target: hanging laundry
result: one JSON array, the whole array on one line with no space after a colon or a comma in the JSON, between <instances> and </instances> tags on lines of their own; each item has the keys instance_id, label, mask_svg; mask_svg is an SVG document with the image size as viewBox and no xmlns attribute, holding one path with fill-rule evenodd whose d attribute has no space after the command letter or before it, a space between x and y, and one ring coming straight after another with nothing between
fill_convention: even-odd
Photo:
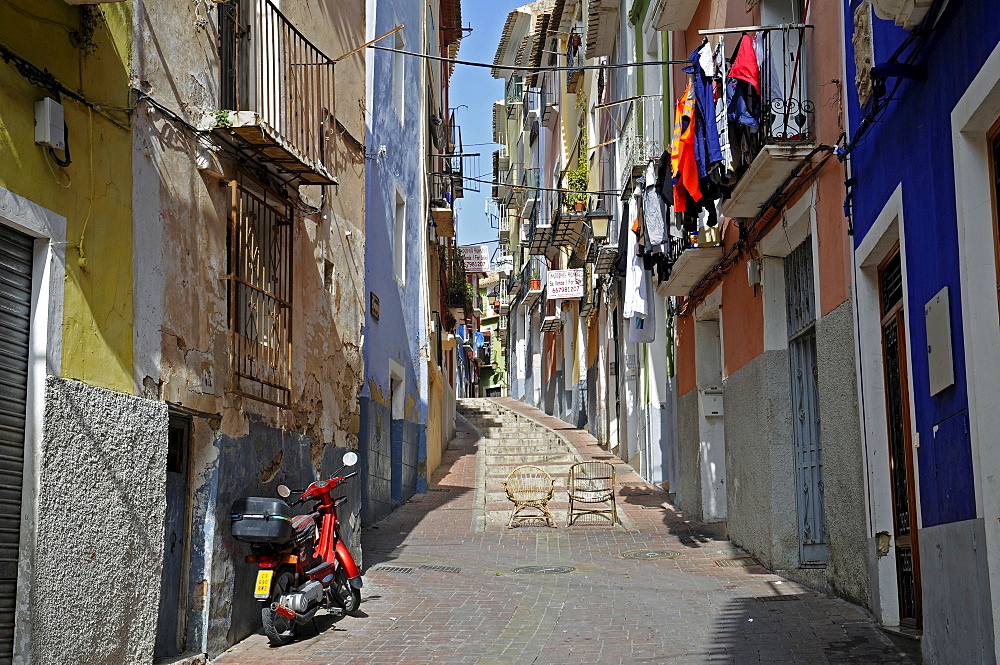
<instances>
[{"instance_id":1,"label":"hanging laundry","mask_svg":"<svg viewBox=\"0 0 1000 665\"><path fill-rule=\"evenodd\" d=\"M714 84L716 123L719 134L719 140L723 161L723 180L729 182L734 174L734 168L733 157L729 139L728 120L728 95L727 68L724 39L721 36L714 53L714 59L715 73Z\"/></svg>"},{"instance_id":2,"label":"hanging laundry","mask_svg":"<svg viewBox=\"0 0 1000 665\"><path fill-rule=\"evenodd\" d=\"M729 130L735 178L739 178L751 164L759 148L760 140L758 134L761 109L760 84L760 71L753 40L744 32L731 58L731 66L728 72L728 96L727 117L730 123Z\"/></svg>"},{"instance_id":3,"label":"hanging laundry","mask_svg":"<svg viewBox=\"0 0 1000 665\"><path fill-rule=\"evenodd\" d=\"M638 244L638 237L636 233L630 230L627 234L626 269L624 291L623 318L630 319L637 315L644 315L648 314L649 297L643 277L645 272L643 268L642 257L637 254ZM637 206L633 205L629 207L633 218L628 228L632 229L638 227L638 219ZM633 204L638 197L638 191L635 191L632 198Z\"/></svg>"},{"instance_id":4,"label":"hanging laundry","mask_svg":"<svg viewBox=\"0 0 1000 665\"><path fill-rule=\"evenodd\" d=\"M713 75L715 68L713 62L714 54L707 40L692 53L689 60L691 64L683 70L692 74L693 90L695 101L695 155L700 179L708 177L711 171L723 162L723 158L719 143L719 132L716 125L715 102L712 77L705 70L703 64L707 63Z\"/></svg>"},{"instance_id":5,"label":"hanging laundry","mask_svg":"<svg viewBox=\"0 0 1000 665\"><path fill-rule=\"evenodd\" d=\"M662 153L659 159L659 163L656 175L656 189L664 203L668 206L673 206L673 189L670 175L670 153L669 148Z\"/></svg>"},{"instance_id":6,"label":"hanging laundry","mask_svg":"<svg viewBox=\"0 0 1000 665\"><path fill-rule=\"evenodd\" d=\"M759 70L759 83L757 89L765 106L775 100L783 99L784 96L774 58L775 49L767 47L771 39L762 33L757 33L753 39L753 43ZM787 43L787 36L784 42Z\"/></svg>"},{"instance_id":7,"label":"hanging laundry","mask_svg":"<svg viewBox=\"0 0 1000 665\"><path fill-rule=\"evenodd\" d=\"M644 178L644 186L642 192L642 200L643 218L645 222L646 244L650 246L661 245L667 241L668 234L667 223L667 211L663 201L658 193L656 183L656 170L654 162L650 161L647 166Z\"/></svg>"},{"instance_id":8,"label":"hanging laundry","mask_svg":"<svg viewBox=\"0 0 1000 665\"><path fill-rule=\"evenodd\" d=\"M614 266L616 274L620 276L626 276L630 258L629 249L629 239L631 224L630 208L629 201L622 201L622 212L620 218L616 258Z\"/></svg>"},{"instance_id":9,"label":"hanging laundry","mask_svg":"<svg viewBox=\"0 0 1000 665\"><path fill-rule=\"evenodd\" d=\"M653 294L652 273L643 269L641 281L642 288L647 295L647 310L645 314L636 314L628 320L628 334L627 341L631 343L650 343L655 341L656 332L655 313L655 302L651 295Z\"/></svg>"},{"instance_id":10,"label":"hanging laundry","mask_svg":"<svg viewBox=\"0 0 1000 665\"><path fill-rule=\"evenodd\" d=\"M744 32L731 59L732 64L727 75L731 78L744 81L751 85L760 94L760 76L757 55L753 40Z\"/></svg>"},{"instance_id":11,"label":"hanging laundry","mask_svg":"<svg viewBox=\"0 0 1000 665\"><path fill-rule=\"evenodd\" d=\"M695 102L692 91L693 85L689 82L681 97L676 103L671 143L671 170L674 187L674 207L676 212L683 212L702 198L697 164L695 157Z\"/></svg>"}]
</instances>

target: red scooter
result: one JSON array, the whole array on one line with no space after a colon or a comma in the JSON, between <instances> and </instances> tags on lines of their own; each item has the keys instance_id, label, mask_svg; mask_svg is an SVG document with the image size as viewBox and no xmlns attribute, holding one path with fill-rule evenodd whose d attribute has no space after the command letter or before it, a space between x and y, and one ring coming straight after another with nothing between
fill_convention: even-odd
<instances>
[{"instance_id":1,"label":"red scooter","mask_svg":"<svg viewBox=\"0 0 1000 665\"><path fill-rule=\"evenodd\" d=\"M245 560L258 566L254 597L262 602L261 612L264 631L273 647L287 644L294 638L297 627L311 621L319 609L326 608L338 616L353 612L360 607L362 580L357 565L340 536L337 508L347 497L332 498L331 491L359 472L339 475L344 469L357 464L357 454L349 451L344 457L342 467L332 479L312 482L290 506L285 500L293 491L281 484L277 490L282 499L247 497L234 502L231 513L233 538L251 545L252 553ZM314 512L293 517L291 507L314 500Z\"/></svg>"}]
</instances>

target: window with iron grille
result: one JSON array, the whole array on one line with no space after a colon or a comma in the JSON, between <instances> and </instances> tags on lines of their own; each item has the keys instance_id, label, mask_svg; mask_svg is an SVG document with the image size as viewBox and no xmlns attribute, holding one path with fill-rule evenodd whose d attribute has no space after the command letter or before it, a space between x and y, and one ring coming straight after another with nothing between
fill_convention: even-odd
<instances>
[{"instance_id":1,"label":"window with iron grille","mask_svg":"<svg viewBox=\"0 0 1000 665\"><path fill-rule=\"evenodd\" d=\"M289 407L291 386L292 226L292 211L289 202L242 174L232 185L232 194L229 235L229 323L232 341L232 391L242 396L283 407Z\"/></svg>"}]
</instances>

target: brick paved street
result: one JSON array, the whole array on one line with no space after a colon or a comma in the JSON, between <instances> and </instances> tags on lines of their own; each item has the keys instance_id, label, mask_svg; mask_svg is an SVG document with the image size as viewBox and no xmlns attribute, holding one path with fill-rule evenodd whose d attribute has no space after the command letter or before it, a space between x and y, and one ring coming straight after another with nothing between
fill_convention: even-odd
<instances>
[{"instance_id":1,"label":"brick paved street","mask_svg":"<svg viewBox=\"0 0 1000 665\"><path fill-rule=\"evenodd\" d=\"M746 554L670 508L666 494L644 482L616 458L621 524L614 527L587 524L565 527L565 474L560 475L554 502L558 528L527 525L508 531L500 481L515 461L506 443L541 449L555 476L574 459L608 458L589 435L517 402L501 398L494 401L520 412L491 416L492 405L485 400L467 400L463 407L490 435L483 440L464 418L428 494L417 497L380 524L364 532L365 599L360 616L318 620L318 636L309 627L300 641L279 649L269 648L263 635L252 636L213 662L239 665L327 663L347 664L504 663L824 664L908 664L912 662L874 626L867 613L846 602L807 589L758 567L718 565ZM518 574L520 566L566 566L574 570L559 574ZM666 551L662 558L633 559L622 555L635 550ZM496 435L509 426L519 435L503 440Z\"/></svg>"}]
</instances>

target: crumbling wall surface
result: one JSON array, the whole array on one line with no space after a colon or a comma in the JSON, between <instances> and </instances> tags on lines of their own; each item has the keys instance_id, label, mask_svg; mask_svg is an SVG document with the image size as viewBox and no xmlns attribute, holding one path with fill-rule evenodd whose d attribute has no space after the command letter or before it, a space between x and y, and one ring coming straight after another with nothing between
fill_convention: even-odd
<instances>
[{"instance_id":1,"label":"crumbling wall surface","mask_svg":"<svg viewBox=\"0 0 1000 665\"><path fill-rule=\"evenodd\" d=\"M361 333L364 308L364 55L354 56L336 66L336 99L325 105L336 117L328 126L331 155L326 166L340 186L300 186L286 174L267 174L268 165L234 155L234 146L192 130L220 108L219 5L199 0L136 1L135 85L142 93L134 116L133 173L135 209L133 259L138 269L135 290L136 389L146 396L165 402L201 424L191 431L189 499L190 525L188 649L216 654L259 628L259 606L252 598L252 576L243 560L247 548L230 537L228 512L235 497L248 495L273 496L278 483L300 486L335 471L345 451L356 448L359 425L358 395L362 377ZM292 208L291 383L288 409L234 394L229 302L230 272L228 234L234 181L240 171L288 199ZM300 4L282 8L289 20L329 57L336 58L364 42L364 2L354 0ZM357 548L357 516L343 522L344 538Z\"/></svg>"},{"instance_id":2,"label":"crumbling wall surface","mask_svg":"<svg viewBox=\"0 0 1000 665\"><path fill-rule=\"evenodd\" d=\"M18 618L31 621L33 661L36 665L75 663L130 665L152 662L163 557L167 435L167 405L49 376L47 380L43 438L37 459L38 489L30 613Z\"/></svg>"}]
</instances>

